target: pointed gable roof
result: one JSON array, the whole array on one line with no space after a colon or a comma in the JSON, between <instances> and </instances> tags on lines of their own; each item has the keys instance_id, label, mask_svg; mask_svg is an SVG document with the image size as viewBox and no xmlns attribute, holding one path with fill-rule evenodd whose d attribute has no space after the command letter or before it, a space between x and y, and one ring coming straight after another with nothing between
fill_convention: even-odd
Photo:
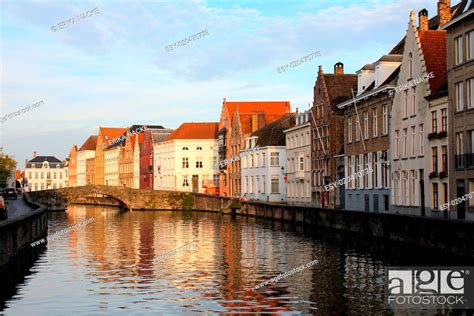
<instances>
[{"instance_id":1,"label":"pointed gable roof","mask_svg":"<svg viewBox=\"0 0 474 316\"><path fill-rule=\"evenodd\" d=\"M96 148L98 136L96 135L92 135L87 138L87 139L79 149L79 151L88 150L95 150Z\"/></svg>"},{"instance_id":2,"label":"pointed gable roof","mask_svg":"<svg viewBox=\"0 0 474 316\"><path fill-rule=\"evenodd\" d=\"M117 137L118 137L127 131L127 128L113 128L105 127L101 127L99 128L100 132L99 134L101 137L101 142L107 144L108 146L108 144L107 140L111 140Z\"/></svg>"},{"instance_id":3,"label":"pointed gable roof","mask_svg":"<svg viewBox=\"0 0 474 316\"><path fill-rule=\"evenodd\" d=\"M184 123L182 124L168 136L164 139L167 141L177 139L217 139L218 122L190 122L188 123Z\"/></svg>"},{"instance_id":4,"label":"pointed gable roof","mask_svg":"<svg viewBox=\"0 0 474 316\"><path fill-rule=\"evenodd\" d=\"M429 73L433 73L434 77L429 79L430 90L432 94L439 92L440 90L445 84L447 80L447 70L446 39L446 30L428 30L426 31L419 31L418 34L424 58L427 72Z\"/></svg>"},{"instance_id":5,"label":"pointed gable roof","mask_svg":"<svg viewBox=\"0 0 474 316\"><path fill-rule=\"evenodd\" d=\"M352 89L357 92L357 84L358 76L355 74L339 74L323 73L322 76L323 76L327 92L332 106L346 99L352 94Z\"/></svg>"},{"instance_id":6,"label":"pointed gable roof","mask_svg":"<svg viewBox=\"0 0 474 316\"><path fill-rule=\"evenodd\" d=\"M240 113L245 113L258 111L262 111L270 113L276 113L283 114L290 113L291 109L290 102L288 101L224 101L224 105L227 109L228 114L230 119L232 120L234 116L234 112L238 109Z\"/></svg>"},{"instance_id":7,"label":"pointed gable roof","mask_svg":"<svg viewBox=\"0 0 474 316\"><path fill-rule=\"evenodd\" d=\"M258 138L256 144L263 147L266 146L285 146L285 135L283 131L292 127L295 125L296 113L288 113L282 117L258 130L251 134L251 136L257 136Z\"/></svg>"}]
</instances>

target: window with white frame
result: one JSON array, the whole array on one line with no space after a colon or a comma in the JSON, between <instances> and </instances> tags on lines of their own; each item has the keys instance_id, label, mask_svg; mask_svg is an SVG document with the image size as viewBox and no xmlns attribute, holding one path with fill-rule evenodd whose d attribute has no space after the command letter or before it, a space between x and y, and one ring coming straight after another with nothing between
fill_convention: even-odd
<instances>
[{"instance_id":1,"label":"window with white frame","mask_svg":"<svg viewBox=\"0 0 474 316\"><path fill-rule=\"evenodd\" d=\"M408 130L406 127L403 131L403 149L402 158L406 158L407 157L407 153L408 137Z\"/></svg>"},{"instance_id":2,"label":"window with white frame","mask_svg":"<svg viewBox=\"0 0 474 316\"><path fill-rule=\"evenodd\" d=\"M431 114L432 129L432 133L436 133L437 131L438 122L437 115L437 111L435 110L436 111L432 111Z\"/></svg>"},{"instance_id":3,"label":"window with white frame","mask_svg":"<svg viewBox=\"0 0 474 316\"><path fill-rule=\"evenodd\" d=\"M470 30L466 35L466 42L467 48L466 46L467 56L467 60L474 59L474 30Z\"/></svg>"},{"instance_id":4,"label":"window with white frame","mask_svg":"<svg viewBox=\"0 0 474 316\"><path fill-rule=\"evenodd\" d=\"M352 116L351 114L348 118L348 143L351 143L352 141Z\"/></svg>"},{"instance_id":5,"label":"window with white frame","mask_svg":"<svg viewBox=\"0 0 474 316\"><path fill-rule=\"evenodd\" d=\"M395 133L395 159L399 159L400 157L400 135L399 130L396 130Z\"/></svg>"},{"instance_id":6,"label":"window with white frame","mask_svg":"<svg viewBox=\"0 0 474 316\"><path fill-rule=\"evenodd\" d=\"M182 168L185 169L189 168L189 159L187 157L183 157L182 160Z\"/></svg>"},{"instance_id":7,"label":"window with white frame","mask_svg":"<svg viewBox=\"0 0 474 316\"><path fill-rule=\"evenodd\" d=\"M419 126L419 154L420 156L424 155L424 126L425 125L421 124Z\"/></svg>"},{"instance_id":8,"label":"window with white frame","mask_svg":"<svg viewBox=\"0 0 474 316\"><path fill-rule=\"evenodd\" d=\"M383 135L387 135L388 133L388 114L387 105L384 105L383 108Z\"/></svg>"},{"instance_id":9,"label":"window with white frame","mask_svg":"<svg viewBox=\"0 0 474 316\"><path fill-rule=\"evenodd\" d=\"M271 193L277 194L280 193L279 188L279 177L277 176L272 176L271 181Z\"/></svg>"},{"instance_id":10,"label":"window with white frame","mask_svg":"<svg viewBox=\"0 0 474 316\"><path fill-rule=\"evenodd\" d=\"M415 147L416 139L416 126L412 126L411 129L411 157L415 157L416 155L416 145Z\"/></svg>"},{"instance_id":11,"label":"window with white frame","mask_svg":"<svg viewBox=\"0 0 474 316\"><path fill-rule=\"evenodd\" d=\"M433 183L433 209L438 209L438 205L439 200L438 193L438 183Z\"/></svg>"},{"instance_id":12,"label":"window with white frame","mask_svg":"<svg viewBox=\"0 0 474 316\"><path fill-rule=\"evenodd\" d=\"M188 175L187 177L187 175L183 175L183 181L182 186L185 187L189 187Z\"/></svg>"},{"instance_id":13,"label":"window with white frame","mask_svg":"<svg viewBox=\"0 0 474 316\"><path fill-rule=\"evenodd\" d=\"M203 168L203 164L202 157L197 157L196 160L196 168Z\"/></svg>"},{"instance_id":14,"label":"window with white frame","mask_svg":"<svg viewBox=\"0 0 474 316\"><path fill-rule=\"evenodd\" d=\"M279 153L277 152L272 152L271 155L271 165L272 167L279 166Z\"/></svg>"},{"instance_id":15,"label":"window with white frame","mask_svg":"<svg viewBox=\"0 0 474 316\"><path fill-rule=\"evenodd\" d=\"M441 131L445 132L446 130L447 132L447 108L443 108L445 109L441 109L441 120L442 118L441 127Z\"/></svg>"},{"instance_id":16,"label":"window with white frame","mask_svg":"<svg viewBox=\"0 0 474 316\"><path fill-rule=\"evenodd\" d=\"M393 186L394 190L392 197L393 195L393 204L398 205L399 205L399 174L396 170L393 174Z\"/></svg>"},{"instance_id":17,"label":"window with white frame","mask_svg":"<svg viewBox=\"0 0 474 316\"><path fill-rule=\"evenodd\" d=\"M377 137L378 135L378 123L377 108L375 108L372 110L373 124L373 137Z\"/></svg>"},{"instance_id":18,"label":"window with white frame","mask_svg":"<svg viewBox=\"0 0 474 316\"><path fill-rule=\"evenodd\" d=\"M411 90L411 108L410 115L415 115L416 111L416 87L413 87Z\"/></svg>"},{"instance_id":19,"label":"window with white frame","mask_svg":"<svg viewBox=\"0 0 474 316\"><path fill-rule=\"evenodd\" d=\"M356 122L355 139L356 141L360 141L360 135L361 137L360 132L361 132L360 123L358 118L356 115Z\"/></svg>"},{"instance_id":20,"label":"window with white frame","mask_svg":"<svg viewBox=\"0 0 474 316\"><path fill-rule=\"evenodd\" d=\"M262 175L262 188L261 193L265 194L266 192L266 179L265 175Z\"/></svg>"},{"instance_id":21,"label":"window with white frame","mask_svg":"<svg viewBox=\"0 0 474 316\"><path fill-rule=\"evenodd\" d=\"M455 45L455 65L457 65L463 62L463 40L462 36L459 36L454 39Z\"/></svg>"},{"instance_id":22,"label":"window with white frame","mask_svg":"<svg viewBox=\"0 0 474 316\"><path fill-rule=\"evenodd\" d=\"M402 171L402 191L401 195L402 201L401 200L402 205L406 205L407 203L407 173L406 171Z\"/></svg>"},{"instance_id":23,"label":"window with white frame","mask_svg":"<svg viewBox=\"0 0 474 316\"><path fill-rule=\"evenodd\" d=\"M409 117L408 116L408 90L404 90L402 96L402 102L403 114L403 118Z\"/></svg>"},{"instance_id":24,"label":"window with white frame","mask_svg":"<svg viewBox=\"0 0 474 316\"><path fill-rule=\"evenodd\" d=\"M461 111L464 110L463 89L463 82L459 82L455 84L455 93L456 107L457 111Z\"/></svg>"},{"instance_id":25,"label":"window with white frame","mask_svg":"<svg viewBox=\"0 0 474 316\"><path fill-rule=\"evenodd\" d=\"M364 114L364 139L368 139L369 133L369 115L368 111L365 111Z\"/></svg>"},{"instance_id":26,"label":"window with white frame","mask_svg":"<svg viewBox=\"0 0 474 316\"><path fill-rule=\"evenodd\" d=\"M305 157L301 156L299 158L299 166L298 170L300 171L304 171L304 165L305 167L304 158Z\"/></svg>"},{"instance_id":27,"label":"window with white frame","mask_svg":"<svg viewBox=\"0 0 474 316\"><path fill-rule=\"evenodd\" d=\"M467 83L466 87L467 91L467 108L474 108L474 78L469 78L471 79L468 79L466 83Z\"/></svg>"}]
</instances>

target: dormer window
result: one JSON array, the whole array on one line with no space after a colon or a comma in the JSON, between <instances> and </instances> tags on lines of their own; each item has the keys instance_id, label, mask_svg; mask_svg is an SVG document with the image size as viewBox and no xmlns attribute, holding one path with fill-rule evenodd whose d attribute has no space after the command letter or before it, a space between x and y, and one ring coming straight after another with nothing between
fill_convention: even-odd
<instances>
[{"instance_id":1,"label":"dormer window","mask_svg":"<svg viewBox=\"0 0 474 316\"><path fill-rule=\"evenodd\" d=\"M56 164L56 168L60 168L60 165L58 164Z\"/></svg>"},{"instance_id":2,"label":"dormer window","mask_svg":"<svg viewBox=\"0 0 474 316\"><path fill-rule=\"evenodd\" d=\"M43 164L43 168L48 168L48 162L44 162Z\"/></svg>"},{"instance_id":3,"label":"dormer window","mask_svg":"<svg viewBox=\"0 0 474 316\"><path fill-rule=\"evenodd\" d=\"M31 168L35 168L35 164L31 164Z\"/></svg>"}]
</instances>

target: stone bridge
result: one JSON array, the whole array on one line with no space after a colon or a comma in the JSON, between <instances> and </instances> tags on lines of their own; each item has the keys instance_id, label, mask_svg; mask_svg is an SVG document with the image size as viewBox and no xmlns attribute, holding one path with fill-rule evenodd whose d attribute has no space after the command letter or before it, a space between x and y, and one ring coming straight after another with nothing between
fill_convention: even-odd
<instances>
[{"instance_id":1,"label":"stone bridge","mask_svg":"<svg viewBox=\"0 0 474 316\"><path fill-rule=\"evenodd\" d=\"M62 210L66 209L68 204L73 203L100 204L91 201L111 200L116 202L113 204L129 210L136 210L140 209L145 210L185 210L187 209L214 210L212 211L229 209L231 202L230 198L183 192L134 189L115 186L91 185L86 186L72 187L30 192L29 194L33 201L46 206L51 210Z\"/></svg>"}]
</instances>

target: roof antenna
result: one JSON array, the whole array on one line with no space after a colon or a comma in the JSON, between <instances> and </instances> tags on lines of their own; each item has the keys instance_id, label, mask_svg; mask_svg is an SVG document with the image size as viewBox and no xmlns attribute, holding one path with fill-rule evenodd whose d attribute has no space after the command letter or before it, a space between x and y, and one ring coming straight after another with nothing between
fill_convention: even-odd
<instances>
[{"instance_id":1,"label":"roof antenna","mask_svg":"<svg viewBox=\"0 0 474 316\"><path fill-rule=\"evenodd\" d=\"M364 138L364 134L363 136L360 122L360 118L359 116L357 107L354 92L352 88L351 87L351 91L353 99L355 109L357 118L357 124L359 128L359 130L363 145L364 149L365 152L366 150L366 148Z\"/></svg>"},{"instance_id":2,"label":"roof antenna","mask_svg":"<svg viewBox=\"0 0 474 316\"><path fill-rule=\"evenodd\" d=\"M319 129L317 124L312 110L311 109L311 105L309 102L308 105L310 108L311 115L313 119L314 125L315 125L319 140L320 140L325 156L327 154L325 149L324 144L320 135Z\"/></svg>"}]
</instances>

